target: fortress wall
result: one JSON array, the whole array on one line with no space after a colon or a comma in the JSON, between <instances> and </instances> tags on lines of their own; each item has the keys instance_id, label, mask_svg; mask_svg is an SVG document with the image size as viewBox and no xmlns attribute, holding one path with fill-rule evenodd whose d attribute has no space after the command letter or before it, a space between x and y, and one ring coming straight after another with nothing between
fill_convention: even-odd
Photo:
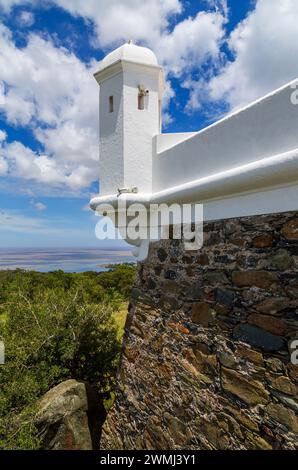
<instances>
[{"instance_id":1,"label":"fortress wall","mask_svg":"<svg viewBox=\"0 0 298 470\"><path fill-rule=\"evenodd\" d=\"M157 153L153 160L153 192L159 191L212 175L293 150L298 148L298 136L297 132L298 120L298 105L293 103L293 94L297 85L297 80L290 83L243 108L227 116L206 128L194 134L172 147L169 144L169 139L176 137L168 135L158 137ZM182 134L177 134L178 139Z\"/></svg>"},{"instance_id":2,"label":"fortress wall","mask_svg":"<svg viewBox=\"0 0 298 470\"><path fill-rule=\"evenodd\" d=\"M298 377L298 366L291 363L289 348L292 340L298 337L298 212L253 216L204 223L205 241L201 251L185 251L183 242L175 240L164 240L151 245L148 259L139 266L128 315L121 367L119 371L117 398L104 426L101 442L101 449L298 449L298 401L297 397Z\"/></svg>"}]
</instances>

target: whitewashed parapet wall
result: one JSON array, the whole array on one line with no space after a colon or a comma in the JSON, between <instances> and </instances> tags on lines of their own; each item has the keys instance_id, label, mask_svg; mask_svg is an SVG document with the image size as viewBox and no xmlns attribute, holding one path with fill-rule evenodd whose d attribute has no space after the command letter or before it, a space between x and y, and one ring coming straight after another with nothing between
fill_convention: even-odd
<instances>
[{"instance_id":1,"label":"whitewashed parapet wall","mask_svg":"<svg viewBox=\"0 0 298 470\"><path fill-rule=\"evenodd\" d=\"M165 133L156 137L156 152L153 161L153 192L160 199L166 198L170 200L182 197L183 201L212 201L204 207L205 218L213 219L263 213L277 212L297 209L298 183L298 105L294 105L293 94L298 81L294 81L273 92L244 108L239 110L201 131L186 137L183 141L173 145ZM214 198L222 200L215 202ZM232 200L236 197L237 201Z\"/></svg>"}]
</instances>

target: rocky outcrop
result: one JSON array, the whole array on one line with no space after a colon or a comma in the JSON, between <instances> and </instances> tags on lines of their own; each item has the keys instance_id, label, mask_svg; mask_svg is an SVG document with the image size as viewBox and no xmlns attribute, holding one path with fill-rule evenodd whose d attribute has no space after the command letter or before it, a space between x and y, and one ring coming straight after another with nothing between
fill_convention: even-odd
<instances>
[{"instance_id":1,"label":"rocky outcrop","mask_svg":"<svg viewBox=\"0 0 298 470\"><path fill-rule=\"evenodd\" d=\"M39 403L35 419L35 424L39 430L42 440L42 448L50 450L89 450L98 448L99 442L101 424L104 419L104 410L100 403L97 395L90 385L85 383L71 379L61 383L46 393Z\"/></svg>"},{"instance_id":2,"label":"rocky outcrop","mask_svg":"<svg viewBox=\"0 0 298 470\"><path fill-rule=\"evenodd\" d=\"M148 260L139 266L137 280L133 290L126 328L122 361L119 373L117 398L104 426L100 448L110 449L296 449L298 440L298 366L290 362L290 341L298 337L298 213L279 214L232 219L204 224L204 247L199 251L185 251L183 243L177 240L161 241L151 245Z\"/></svg>"}]
</instances>

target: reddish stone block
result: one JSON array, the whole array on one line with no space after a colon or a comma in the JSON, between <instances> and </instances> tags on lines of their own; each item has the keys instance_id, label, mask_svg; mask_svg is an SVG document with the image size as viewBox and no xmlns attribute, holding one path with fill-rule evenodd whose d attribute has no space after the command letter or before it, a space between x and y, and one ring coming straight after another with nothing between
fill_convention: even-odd
<instances>
[{"instance_id":1,"label":"reddish stone block","mask_svg":"<svg viewBox=\"0 0 298 470\"><path fill-rule=\"evenodd\" d=\"M284 225L281 230L281 234L288 240L293 241L298 241L298 218L291 220Z\"/></svg>"},{"instance_id":2,"label":"reddish stone block","mask_svg":"<svg viewBox=\"0 0 298 470\"><path fill-rule=\"evenodd\" d=\"M253 286L261 288L268 288L277 283L278 281L278 274L266 271L261 271L251 270L249 271L234 271L232 274L232 279L233 283L240 287L251 287Z\"/></svg>"},{"instance_id":3,"label":"reddish stone block","mask_svg":"<svg viewBox=\"0 0 298 470\"><path fill-rule=\"evenodd\" d=\"M272 234L263 234L254 238L252 242L253 247L258 248L263 248L272 247L274 238Z\"/></svg>"},{"instance_id":4,"label":"reddish stone block","mask_svg":"<svg viewBox=\"0 0 298 470\"><path fill-rule=\"evenodd\" d=\"M280 319L273 317L269 315L255 314L251 314L247 319L248 323L253 324L262 328L274 334L276 334L282 336L286 334L287 329L285 323Z\"/></svg>"}]
</instances>

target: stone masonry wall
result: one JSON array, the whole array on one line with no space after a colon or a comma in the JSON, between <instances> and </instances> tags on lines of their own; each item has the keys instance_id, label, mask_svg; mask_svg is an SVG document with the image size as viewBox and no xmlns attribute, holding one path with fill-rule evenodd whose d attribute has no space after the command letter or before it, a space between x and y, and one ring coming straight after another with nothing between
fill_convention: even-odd
<instances>
[{"instance_id":1,"label":"stone masonry wall","mask_svg":"<svg viewBox=\"0 0 298 470\"><path fill-rule=\"evenodd\" d=\"M130 306L123 349L123 356L118 379L119 388L116 401L105 423L101 443L103 449L298 449L298 401L297 396L298 366L290 363L289 342L298 336L298 275L298 212L224 220L204 224L205 240L203 248L198 252L185 251L182 242L176 240L164 241L152 244L147 262L140 264Z\"/></svg>"}]
</instances>

